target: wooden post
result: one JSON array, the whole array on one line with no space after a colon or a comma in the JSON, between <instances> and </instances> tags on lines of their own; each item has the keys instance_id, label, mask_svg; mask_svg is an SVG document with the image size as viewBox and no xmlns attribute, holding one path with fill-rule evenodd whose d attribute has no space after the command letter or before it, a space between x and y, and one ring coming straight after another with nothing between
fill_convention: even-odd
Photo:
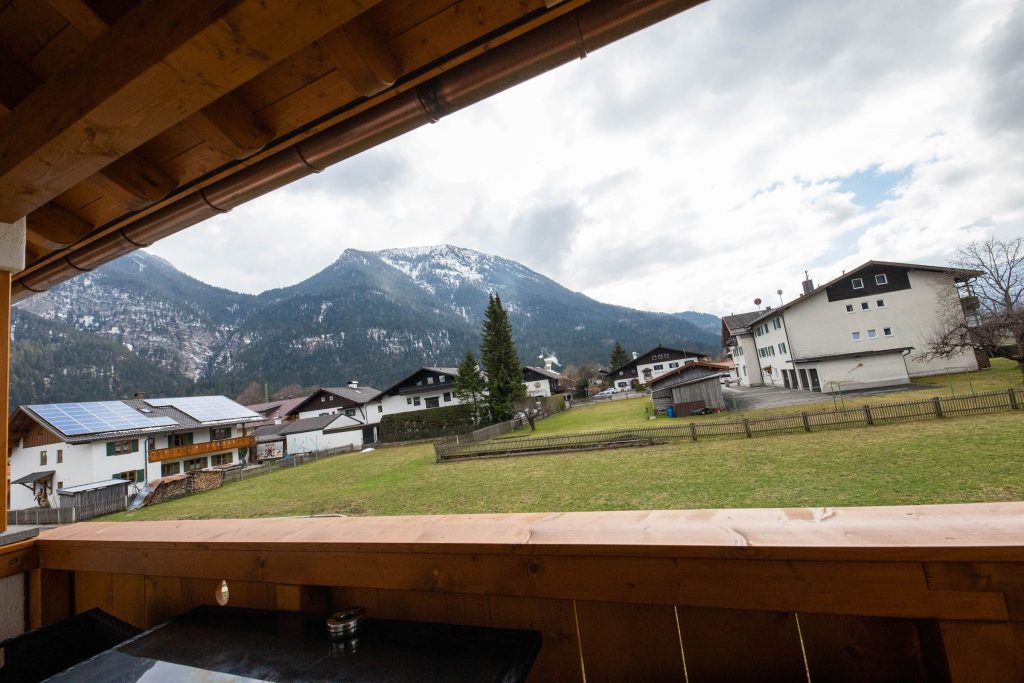
<instances>
[{"instance_id":1,"label":"wooden post","mask_svg":"<svg viewBox=\"0 0 1024 683\"><path fill-rule=\"evenodd\" d=\"M9 479L8 462L8 440L10 338L11 310L11 285L12 277L10 272L0 270L0 533L7 529L7 519Z\"/></svg>"},{"instance_id":2,"label":"wooden post","mask_svg":"<svg viewBox=\"0 0 1024 683\"><path fill-rule=\"evenodd\" d=\"M751 438L752 436L748 418L747 420L745 417L743 420L743 424L745 432L747 438Z\"/></svg>"},{"instance_id":3,"label":"wooden post","mask_svg":"<svg viewBox=\"0 0 1024 683\"><path fill-rule=\"evenodd\" d=\"M934 413L937 418L943 418L943 413L940 399L937 397L933 397L932 402L933 400Z\"/></svg>"},{"instance_id":4,"label":"wooden post","mask_svg":"<svg viewBox=\"0 0 1024 683\"><path fill-rule=\"evenodd\" d=\"M868 426L872 426L874 424L872 415L869 405L864 405L863 409L865 417L866 423Z\"/></svg>"},{"instance_id":5,"label":"wooden post","mask_svg":"<svg viewBox=\"0 0 1024 683\"><path fill-rule=\"evenodd\" d=\"M693 441L698 441L698 436L695 422L691 422L690 425L691 436Z\"/></svg>"},{"instance_id":6,"label":"wooden post","mask_svg":"<svg viewBox=\"0 0 1024 683\"><path fill-rule=\"evenodd\" d=\"M1011 409L1015 410L1019 409L1019 405L1017 397L1014 389L1010 388L1008 391Z\"/></svg>"},{"instance_id":7,"label":"wooden post","mask_svg":"<svg viewBox=\"0 0 1024 683\"><path fill-rule=\"evenodd\" d=\"M811 431L808 418L808 414L805 412L801 412L801 415L804 428L807 433Z\"/></svg>"}]
</instances>

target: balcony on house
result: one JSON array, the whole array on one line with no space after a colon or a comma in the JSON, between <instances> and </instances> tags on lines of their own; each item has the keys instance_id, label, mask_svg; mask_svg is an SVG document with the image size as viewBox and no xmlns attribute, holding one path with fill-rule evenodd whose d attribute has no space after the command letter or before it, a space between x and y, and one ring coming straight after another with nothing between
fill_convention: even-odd
<instances>
[{"instance_id":1,"label":"balcony on house","mask_svg":"<svg viewBox=\"0 0 1024 683\"><path fill-rule=\"evenodd\" d=\"M150 450L148 454L149 463L153 463L229 451L244 448L254 448L257 442L254 435L243 436L198 443L175 446Z\"/></svg>"}]
</instances>

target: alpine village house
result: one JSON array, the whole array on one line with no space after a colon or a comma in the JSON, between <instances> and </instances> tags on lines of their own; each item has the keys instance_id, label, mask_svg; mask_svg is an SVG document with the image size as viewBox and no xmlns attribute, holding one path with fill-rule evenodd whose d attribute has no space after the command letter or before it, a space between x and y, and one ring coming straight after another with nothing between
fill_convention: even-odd
<instances>
[{"instance_id":1,"label":"alpine village house","mask_svg":"<svg viewBox=\"0 0 1024 683\"><path fill-rule=\"evenodd\" d=\"M722 344L735 363L736 376L741 385L751 387L766 385L828 393L909 383L911 377L979 369L979 359L969 350L951 358L925 359L919 357L938 322L937 315L951 295L958 296L957 287L968 283L977 273L932 266L878 261L870 261L815 289L810 279L804 280L802 296L778 307L723 317Z\"/></svg>"}]
</instances>

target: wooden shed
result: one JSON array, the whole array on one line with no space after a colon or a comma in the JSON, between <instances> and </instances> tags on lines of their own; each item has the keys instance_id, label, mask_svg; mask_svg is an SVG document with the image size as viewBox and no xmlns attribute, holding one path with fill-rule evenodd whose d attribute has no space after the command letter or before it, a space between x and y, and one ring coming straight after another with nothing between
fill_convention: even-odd
<instances>
[{"instance_id":1,"label":"wooden shed","mask_svg":"<svg viewBox=\"0 0 1024 683\"><path fill-rule=\"evenodd\" d=\"M722 411L725 407L725 402L719 379L720 375L709 375L703 377L699 377L672 387L671 391L672 403L676 415L687 415L693 410L705 408L713 408Z\"/></svg>"},{"instance_id":2,"label":"wooden shed","mask_svg":"<svg viewBox=\"0 0 1024 683\"><path fill-rule=\"evenodd\" d=\"M675 398L675 388L689 385L696 380L712 377L716 378L713 387L711 382L699 390L703 393L708 394L709 401L703 406L695 406L689 410L699 407L710 407L725 408L725 403L717 378L724 373L720 366L710 363L694 361L652 380L649 385L652 391L652 399L655 413L665 414L670 405L687 402ZM689 389L685 392L680 392L680 396L692 396L699 389Z\"/></svg>"}]
</instances>

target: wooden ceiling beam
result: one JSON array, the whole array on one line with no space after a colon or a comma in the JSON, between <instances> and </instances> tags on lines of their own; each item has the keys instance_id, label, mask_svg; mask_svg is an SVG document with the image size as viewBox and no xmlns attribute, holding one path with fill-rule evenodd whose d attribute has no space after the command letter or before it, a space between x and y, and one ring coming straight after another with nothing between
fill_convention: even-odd
<instances>
[{"instance_id":1,"label":"wooden ceiling beam","mask_svg":"<svg viewBox=\"0 0 1024 683\"><path fill-rule=\"evenodd\" d=\"M50 203L39 207L27 217L27 242L35 247L37 251L41 250L46 252L67 247L80 239L93 229L92 225L83 220L73 213L59 206Z\"/></svg>"},{"instance_id":2,"label":"wooden ceiling beam","mask_svg":"<svg viewBox=\"0 0 1024 683\"><path fill-rule=\"evenodd\" d=\"M324 36L318 43L327 53L338 72L354 89L362 95L368 97L378 93L391 86L403 74L403 69L379 32L365 15L354 19L338 29Z\"/></svg>"},{"instance_id":3,"label":"wooden ceiling beam","mask_svg":"<svg viewBox=\"0 0 1024 683\"><path fill-rule=\"evenodd\" d=\"M273 133L256 114L235 96L229 93L188 118L185 123L216 150L228 158L241 159L249 156L263 148L274 137ZM47 0L51 5L73 26L90 41L97 39L109 29L108 23L102 18L83 0Z\"/></svg>"},{"instance_id":4,"label":"wooden ceiling beam","mask_svg":"<svg viewBox=\"0 0 1024 683\"><path fill-rule=\"evenodd\" d=\"M143 0L86 49L78 62L41 85L0 122L0 220L17 220L171 126L183 120L286 57L373 6L374 0L309 0L298 4L247 0Z\"/></svg>"},{"instance_id":5,"label":"wooden ceiling beam","mask_svg":"<svg viewBox=\"0 0 1024 683\"><path fill-rule=\"evenodd\" d=\"M235 95L228 93L188 119L186 123L214 149L231 159L243 159L257 152L273 139L274 135L261 119Z\"/></svg>"}]
</instances>

